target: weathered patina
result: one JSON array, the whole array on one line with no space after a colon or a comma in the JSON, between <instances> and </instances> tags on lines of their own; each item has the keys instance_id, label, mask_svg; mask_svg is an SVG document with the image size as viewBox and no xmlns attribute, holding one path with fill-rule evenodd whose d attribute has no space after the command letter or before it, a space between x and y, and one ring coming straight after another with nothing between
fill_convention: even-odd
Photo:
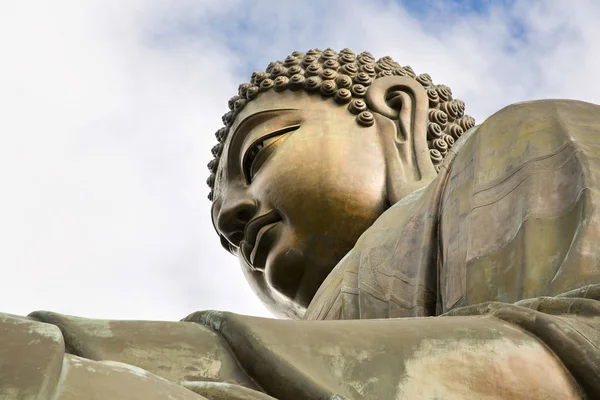
<instances>
[{"instance_id":1,"label":"weathered patina","mask_svg":"<svg viewBox=\"0 0 600 400\"><path fill-rule=\"evenodd\" d=\"M516 104L502 109L477 127L448 89L386 57L376 61L369 53L313 49L270 64L265 72L257 73L233 97L209 165L213 223L225 248L237 256L250 285L272 311L292 319L267 319L210 311L197 312L179 322L99 321L36 311L26 318L2 314L0 325L0 398L110 399L436 399L576 399L600 397L600 261L596 244L600 235L597 195L600 183L600 106L572 100L547 100Z\"/></svg>"}]
</instances>

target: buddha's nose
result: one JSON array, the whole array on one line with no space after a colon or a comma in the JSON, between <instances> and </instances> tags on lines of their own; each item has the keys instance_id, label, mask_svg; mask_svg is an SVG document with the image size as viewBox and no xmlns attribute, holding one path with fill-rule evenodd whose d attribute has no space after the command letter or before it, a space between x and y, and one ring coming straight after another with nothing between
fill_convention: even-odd
<instances>
[{"instance_id":1,"label":"buddha's nose","mask_svg":"<svg viewBox=\"0 0 600 400\"><path fill-rule=\"evenodd\" d=\"M233 245L238 247L244 236L244 229L246 225L253 217L256 214L257 206L256 202L248 198L243 198L224 202L218 214L216 223L218 231Z\"/></svg>"}]
</instances>

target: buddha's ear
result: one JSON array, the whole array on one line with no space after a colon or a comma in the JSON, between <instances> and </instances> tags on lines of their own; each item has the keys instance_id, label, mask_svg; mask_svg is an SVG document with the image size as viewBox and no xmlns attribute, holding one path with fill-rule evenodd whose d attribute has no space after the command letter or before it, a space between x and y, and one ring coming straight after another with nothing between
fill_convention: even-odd
<instances>
[{"instance_id":1,"label":"buddha's ear","mask_svg":"<svg viewBox=\"0 0 600 400\"><path fill-rule=\"evenodd\" d=\"M397 76L390 76L375 79L366 94L365 99L368 108L375 114L375 118L383 137L386 156L388 196L390 203L394 203L413 191L429 184L436 176L435 169L431 161L427 141L427 129L429 102L426 91L416 80L409 77Z\"/></svg>"}]
</instances>

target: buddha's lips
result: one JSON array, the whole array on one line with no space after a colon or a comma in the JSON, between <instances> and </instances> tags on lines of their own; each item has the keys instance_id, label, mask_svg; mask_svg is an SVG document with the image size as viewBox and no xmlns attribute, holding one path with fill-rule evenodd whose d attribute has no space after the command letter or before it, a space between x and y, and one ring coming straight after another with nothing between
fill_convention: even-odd
<instances>
[{"instance_id":1,"label":"buddha's lips","mask_svg":"<svg viewBox=\"0 0 600 400\"><path fill-rule=\"evenodd\" d=\"M268 212L252 219L246 226L244 230L244 237L240 244L240 251L245 260L249 265L253 266L253 262L256 256L256 251L260 240L269 229L282 220L281 216L274 210Z\"/></svg>"},{"instance_id":2,"label":"buddha's lips","mask_svg":"<svg viewBox=\"0 0 600 400\"><path fill-rule=\"evenodd\" d=\"M266 256L268 253L270 247L274 241L272 237L268 236L268 233L279 224L280 221L267 225L261 228L257 236L256 242L250 255L250 259L251 265L256 268L264 269L264 265L263 265L266 261Z\"/></svg>"}]
</instances>

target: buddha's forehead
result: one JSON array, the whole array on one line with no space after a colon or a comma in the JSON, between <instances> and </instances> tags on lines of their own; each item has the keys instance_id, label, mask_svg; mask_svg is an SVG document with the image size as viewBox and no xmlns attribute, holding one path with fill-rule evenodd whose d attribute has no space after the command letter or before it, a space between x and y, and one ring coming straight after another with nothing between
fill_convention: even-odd
<instances>
[{"instance_id":1,"label":"buddha's forehead","mask_svg":"<svg viewBox=\"0 0 600 400\"><path fill-rule=\"evenodd\" d=\"M312 95L302 91L288 91L280 92L270 91L262 94L256 99L247 103L243 110L237 115L231 127L228 142L234 137L240 124L257 114L266 113L283 114L291 110L297 110L297 111L318 109L328 103L327 99L323 99L319 96Z\"/></svg>"}]
</instances>

